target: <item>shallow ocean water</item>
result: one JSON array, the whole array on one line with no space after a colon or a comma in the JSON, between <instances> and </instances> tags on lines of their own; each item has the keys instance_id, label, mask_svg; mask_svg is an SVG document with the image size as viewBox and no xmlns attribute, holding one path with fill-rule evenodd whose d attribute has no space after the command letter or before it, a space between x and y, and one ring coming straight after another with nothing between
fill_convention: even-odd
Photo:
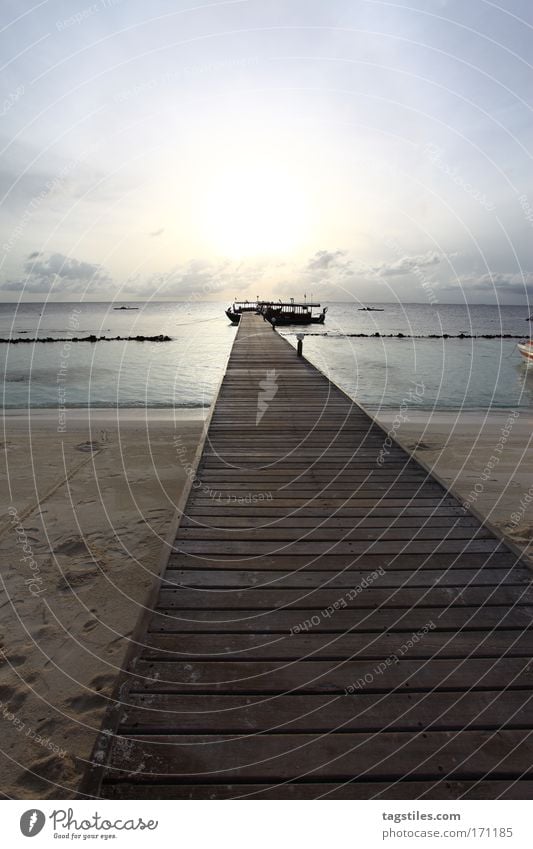
<instances>
[{"instance_id":1,"label":"shallow ocean water","mask_svg":"<svg viewBox=\"0 0 533 849\"><path fill-rule=\"evenodd\" d=\"M115 311L111 303L0 304L0 338L53 337L96 335L170 335L171 343L114 342L0 345L3 380L3 404L6 408L53 407L63 404L68 407L202 407L209 406L223 372L236 330L224 316L224 303L138 303L139 310ZM432 333L499 334L530 335L524 307L406 304L379 304L384 312L359 312L355 304L330 304L325 325L305 328L304 355L363 405L373 409L397 407L417 385L418 408L467 409L533 406L533 371L523 364L514 339L413 339L355 338L352 333L398 333L427 336ZM294 345L297 328L283 328L283 333Z\"/></svg>"}]
</instances>

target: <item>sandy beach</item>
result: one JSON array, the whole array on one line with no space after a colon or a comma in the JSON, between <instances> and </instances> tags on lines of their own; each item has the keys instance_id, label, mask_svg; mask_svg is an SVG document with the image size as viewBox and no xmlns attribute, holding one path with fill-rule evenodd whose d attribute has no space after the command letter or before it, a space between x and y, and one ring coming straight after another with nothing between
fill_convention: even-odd
<instances>
[{"instance_id":1,"label":"sandy beach","mask_svg":"<svg viewBox=\"0 0 533 849\"><path fill-rule=\"evenodd\" d=\"M409 409L406 421L397 420L397 413L380 414L377 419L408 450L415 453L418 459L452 490L462 503L483 518L527 556L532 553L531 544L533 537L533 456L531 450L533 430L533 412L526 410L440 412L431 413Z\"/></svg>"},{"instance_id":2,"label":"sandy beach","mask_svg":"<svg viewBox=\"0 0 533 849\"><path fill-rule=\"evenodd\" d=\"M73 796L102 718L106 695L110 692L126 651L128 640L153 581L165 537L186 478L174 444L177 435L192 459L204 425L199 411L141 410L112 410L68 410L63 424L55 411L36 410L29 415L12 411L5 415L1 447L7 483L3 493L0 532L3 587L0 638L0 724L2 739L0 783L6 796L18 798L60 798ZM530 450L533 416L528 411L515 416L509 410L495 413L428 413L411 410L399 425L393 414L379 416L381 423L453 488L462 501L467 501L524 550L531 543L533 522L533 461Z\"/></svg>"},{"instance_id":3,"label":"sandy beach","mask_svg":"<svg viewBox=\"0 0 533 849\"><path fill-rule=\"evenodd\" d=\"M97 410L88 418L87 411L67 410L65 430L58 432L58 412L37 410L28 415L6 414L2 439L2 461L8 484L3 488L0 535L3 586L0 637L0 722L1 734L0 785L7 796L19 798L61 798L76 788L101 721L105 702L100 694L109 693L122 663L128 640L156 571L166 534L185 481L185 473L175 454L174 440L179 434L192 459L203 427L200 409L175 420L173 411L121 411L119 421L115 411Z\"/></svg>"}]
</instances>

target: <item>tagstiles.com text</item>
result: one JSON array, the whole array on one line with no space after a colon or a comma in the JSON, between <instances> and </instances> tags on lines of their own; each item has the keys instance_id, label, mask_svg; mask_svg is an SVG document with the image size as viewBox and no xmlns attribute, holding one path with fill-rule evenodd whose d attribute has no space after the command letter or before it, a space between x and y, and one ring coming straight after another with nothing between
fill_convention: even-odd
<instances>
[{"instance_id":1,"label":"tagstiles.com text","mask_svg":"<svg viewBox=\"0 0 533 849\"><path fill-rule=\"evenodd\" d=\"M502 826L478 825L466 827L444 828L437 827L436 823L448 822L461 820L461 814L443 812L437 813L414 810L406 812L382 812L383 825L387 824L388 828L383 828L381 834L382 841L405 838L416 839L420 838L425 839L440 838L471 839L481 838L486 840L491 838L500 839L513 837L513 828Z\"/></svg>"}]
</instances>

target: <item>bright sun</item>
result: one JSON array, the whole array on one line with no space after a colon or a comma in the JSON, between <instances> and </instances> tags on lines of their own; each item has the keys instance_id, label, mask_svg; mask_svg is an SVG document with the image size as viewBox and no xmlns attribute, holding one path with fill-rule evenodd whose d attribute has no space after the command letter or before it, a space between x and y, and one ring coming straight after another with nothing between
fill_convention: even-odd
<instances>
[{"instance_id":1,"label":"bright sun","mask_svg":"<svg viewBox=\"0 0 533 849\"><path fill-rule=\"evenodd\" d=\"M309 213L304 194L293 177L279 168L265 168L260 166L244 165L224 172L214 180L204 195L205 203L202 214L202 228L205 239L217 253L237 258L255 255L280 254L295 251L305 237L309 222Z\"/></svg>"}]
</instances>

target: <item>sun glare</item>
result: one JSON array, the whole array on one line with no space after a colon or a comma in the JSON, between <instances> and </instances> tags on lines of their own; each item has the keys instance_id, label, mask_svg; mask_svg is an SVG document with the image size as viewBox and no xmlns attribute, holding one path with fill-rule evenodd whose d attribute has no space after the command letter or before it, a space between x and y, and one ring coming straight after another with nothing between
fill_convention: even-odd
<instances>
[{"instance_id":1,"label":"sun glare","mask_svg":"<svg viewBox=\"0 0 533 849\"><path fill-rule=\"evenodd\" d=\"M236 168L221 175L207 190L202 217L202 227L205 239L216 252L237 258L255 255L284 254L297 250L306 235L309 222L309 212L304 193L291 175L278 169L266 170L259 165L255 167Z\"/></svg>"}]
</instances>

